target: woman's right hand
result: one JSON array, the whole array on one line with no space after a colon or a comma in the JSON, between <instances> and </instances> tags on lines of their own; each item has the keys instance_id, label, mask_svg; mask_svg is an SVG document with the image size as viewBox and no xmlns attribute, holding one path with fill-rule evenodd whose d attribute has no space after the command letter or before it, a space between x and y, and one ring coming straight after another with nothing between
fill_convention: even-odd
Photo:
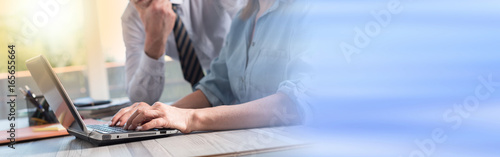
<instances>
[{"instance_id":1,"label":"woman's right hand","mask_svg":"<svg viewBox=\"0 0 500 157\"><path fill-rule=\"evenodd\" d=\"M140 103L135 103L132 105L128 107L120 109L112 118L110 126L119 126L121 127L125 125L129 118L137 109L145 107L149 107L150 105L144 102L138 102Z\"/></svg>"}]
</instances>

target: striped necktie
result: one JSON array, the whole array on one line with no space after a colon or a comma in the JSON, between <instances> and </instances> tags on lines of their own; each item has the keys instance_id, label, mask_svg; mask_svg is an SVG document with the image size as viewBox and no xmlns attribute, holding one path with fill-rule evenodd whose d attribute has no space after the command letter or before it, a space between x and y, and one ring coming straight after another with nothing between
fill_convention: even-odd
<instances>
[{"instance_id":1,"label":"striped necktie","mask_svg":"<svg viewBox=\"0 0 500 157\"><path fill-rule=\"evenodd\" d=\"M193 88L204 76L201 65L195 52L195 50L191 40L178 14L176 20L173 30L180 61L184 79L190 83ZM174 4L173 7L174 11L177 11L178 6Z\"/></svg>"}]
</instances>

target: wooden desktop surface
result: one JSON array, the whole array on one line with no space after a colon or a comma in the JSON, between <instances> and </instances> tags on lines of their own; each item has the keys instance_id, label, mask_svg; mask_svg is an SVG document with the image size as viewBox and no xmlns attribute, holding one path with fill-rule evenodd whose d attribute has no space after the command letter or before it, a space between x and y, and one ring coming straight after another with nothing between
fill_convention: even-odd
<instances>
[{"instance_id":1,"label":"wooden desktop surface","mask_svg":"<svg viewBox=\"0 0 500 157\"><path fill-rule=\"evenodd\" d=\"M2 152L2 156L96 156L117 156L121 157L136 156L223 156L250 155L280 151L296 150L302 148L308 144L305 140L299 138L295 131L302 130L301 126L293 126L289 127L283 127L261 128L241 130L220 131L216 132L201 132L182 135L172 135L167 137L149 140L119 144L104 146L94 146L87 142L76 138L73 136L66 136L21 143L17 143L14 150L6 146L8 145L0 145L0 152Z\"/></svg>"}]
</instances>

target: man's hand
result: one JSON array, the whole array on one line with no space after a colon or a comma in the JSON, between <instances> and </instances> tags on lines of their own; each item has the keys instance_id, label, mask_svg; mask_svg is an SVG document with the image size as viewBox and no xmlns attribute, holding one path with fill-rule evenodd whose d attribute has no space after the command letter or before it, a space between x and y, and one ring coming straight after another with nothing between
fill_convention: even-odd
<instances>
[{"instance_id":1,"label":"man's hand","mask_svg":"<svg viewBox=\"0 0 500 157\"><path fill-rule=\"evenodd\" d=\"M146 103L142 102L139 103L136 103L128 107L124 108L123 108L113 116L110 126L124 126L127 121L129 118L137 109L151 106Z\"/></svg>"},{"instance_id":2,"label":"man's hand","mask_svg":"<svg viewBox=\"0 0 500 157\"><path fill-rule=\"evenodd\" d=\"M170 106L159 102L156 102L153 106L140 108L135 111L130 117L127 122L124 128L131 130L147 130L155 128L168 128L177 129L184 133L189 133L194 130L189 125L192 120L193 109L182 109L175 107Z\"/></svg>"},{"instance_id":3,"label":"man's hand","mask_svg":"<svg viewBox=\"0 0 500 157\"><path fill-rule=\"evenodd\" d=\"M166 42L168 37L172 31L175 23L176 17L176 13L172 9L172 5L169 0L131 0L139 14L144 26L146 34L145 45L144 50L147 55L153 59L157 59L164 55L166 47Z\"/></svg>"}]
</instances>

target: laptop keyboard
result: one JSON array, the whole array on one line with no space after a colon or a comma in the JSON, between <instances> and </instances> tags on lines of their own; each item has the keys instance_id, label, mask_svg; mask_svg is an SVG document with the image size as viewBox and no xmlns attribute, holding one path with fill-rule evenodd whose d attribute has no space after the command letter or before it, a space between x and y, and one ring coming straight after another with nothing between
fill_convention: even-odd
<instances>
[{"instance_id":1,"label":"laptop keyboard","mask_svg":"<svg viewBox=\"0 0 500 157\"><path fill-rule=\"evenodd\" d=\"M131 130L126 130L121 127L111 126L109 126L105 124L101 125L87 125L88 128L90 128L94 129L99 132L104 133L119 133L134 132Z\"/></svg>"}]
</instances>

